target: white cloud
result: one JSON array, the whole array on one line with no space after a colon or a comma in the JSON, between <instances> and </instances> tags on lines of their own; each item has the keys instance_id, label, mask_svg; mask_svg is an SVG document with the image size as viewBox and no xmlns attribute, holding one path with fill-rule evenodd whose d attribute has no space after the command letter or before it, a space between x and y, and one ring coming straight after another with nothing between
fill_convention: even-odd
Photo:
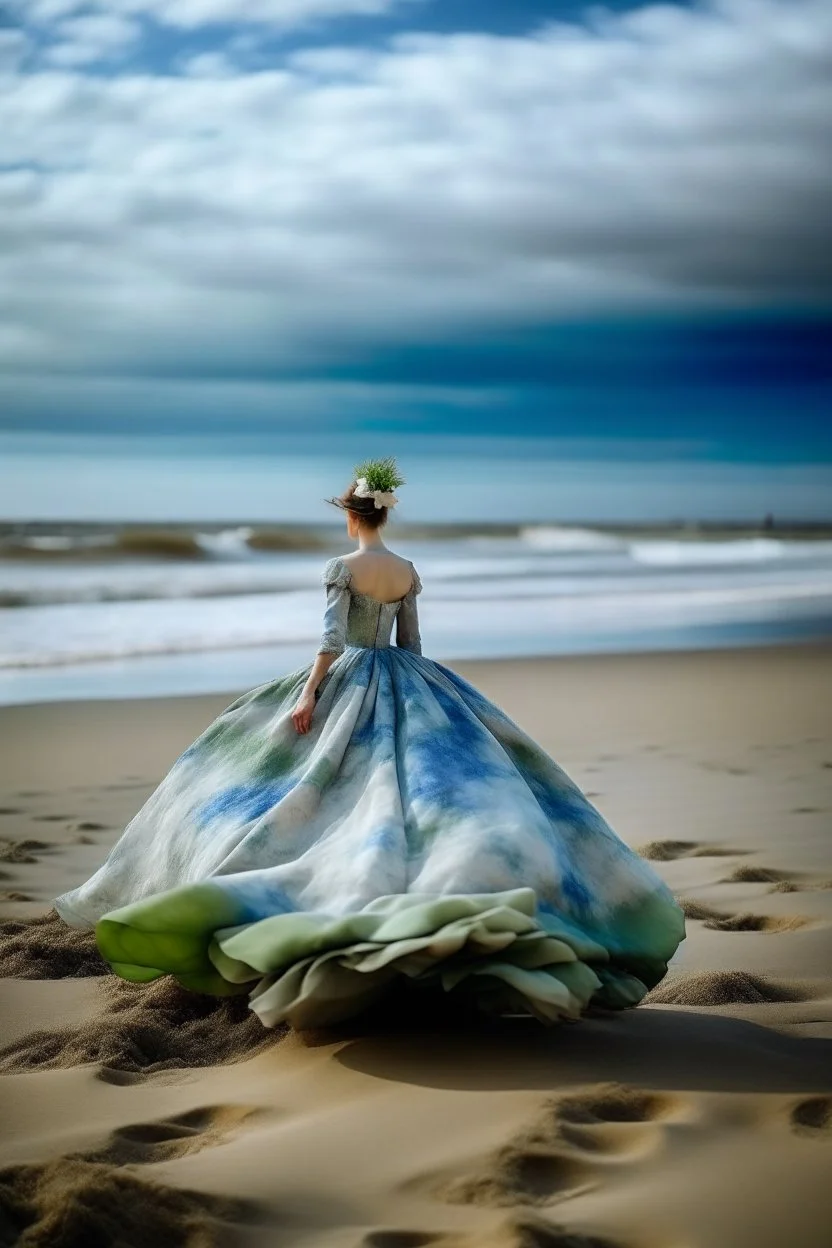
<instances>
[{"instance_id":1,"label":"white cloud","mask_svg":"<svg viewBox=\"0 0 832 1248\"><path fill-rule=\"evenodd\" d=\"M136 73L105 77L45 69L7 79L0 103L0 286L12 293L0 315L0 358L12 368L137 369L198 374L209 366L240 374L324 363L363 343L454 335L463 330L623 308L760 307L829 298L832 206L832 8L826 0L722 0L692 11L663 3L586 28L557 24L528 37L409 35L384 48L306 50L277 70L235 73L227 61L201 63L208 76L167 77Z\"/></svg>"},{"instance_id":2,"label":"white cloud","mask_svg":"<svg viewBox=\"0 0 832 1248\"><path fill-rule=\"evenodd\" d=\"M223 78L234 77L239 71L238 65L225 53L221 51L212 51L181 57L178 66L182 73L192 77L209 78Z\"/></svg>"},{"instance_id":3,"label":"white cloud","mask_svg":"<svg viewBox=\"0 0 832 1248\"><path fill-rule=\"evenodd\" d=\"M137 16L153 17L160 24L192 31L212 23L257 24L280 30L293 29L336 17L365 17L382 15L397 7L416 4L420 0L11 0L12 5L27 23L46 26L70 15L86 15L92 11L97 15L126 19Z\"/></svg>"},{"instance_id":4,"label":"white cloud","mask_svg":"<svg viewBox=\"0 0 832 1248\"><path fill-rule=\"evenodd\" d=\"M116 0L130 11L152 14L158 22L187 29L194 29L211 22L256 23L279 29L295 28L333 17L378 16L414 0Z\"/></svg>"},{"instance_id":5,"label":"white cloud","mask_svg":"<svg viewBox=\"0 0 832 1248\"><path fill-rule=\"evenodd\" d=\"M51 37L57 41L47 47L45 55L54 64L67 67L82 66L103 60L119 59L125 57L138 42L142 33L141 25L138 21L115 14L103 13L92 13L67 18L55 24L50 30Z\"/></svg>"}]
</instances>

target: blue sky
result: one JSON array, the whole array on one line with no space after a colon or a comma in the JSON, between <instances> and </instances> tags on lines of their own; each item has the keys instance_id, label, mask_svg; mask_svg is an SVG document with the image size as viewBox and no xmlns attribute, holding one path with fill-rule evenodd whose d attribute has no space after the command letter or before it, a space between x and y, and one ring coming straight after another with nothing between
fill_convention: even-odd
<instances>
[{"instance_id":1,"label":"blue sky","mask_svg":"<svg viewBox=\"0 0 832 1248\"><path fill-rule=\"evenodd\" d=\"M321 440L428 438L450 449L455 438L550 441L554 456L794 464L832 462L830 288L832 7L824 0L721 0L684 4L435 0L5 0L0 39L0 431L82 439L92 433L158 441L209 437L240 454Z\"/></svg>"},{"instance_id":2,"label":"blue sky","mask_svg":"<svg viewBox=\"0 0 832 1248\"><path fill-rule=\"evenodd\" d=\"M602 4L578 0L372 0L338 3L248 3L160 4L113 0L12 0L0 9L0 27L24 29L40 49L58 45L61 32L77 30L72 21L101 14L112 20L108 35L100 28L98 56L62 53L57 63L84 64L99 73L110 73L141 65L157 72L177 72L179 57L226 49L232 44L251 61L275 61L297 49L327 46L379 47L396 36L419 31L441 34L486 33L502 36L524 36L554 22L576 23L598 30L607 15L644 7L633 0L607 0ZM280 13L295 11L295 20L280 20ZM677 0L678 7L690 7L696 0ZM94 35L89 24L85 30L89 41ZM116 23L122 23L121 38Z\"/></svg>"}]
</instances>

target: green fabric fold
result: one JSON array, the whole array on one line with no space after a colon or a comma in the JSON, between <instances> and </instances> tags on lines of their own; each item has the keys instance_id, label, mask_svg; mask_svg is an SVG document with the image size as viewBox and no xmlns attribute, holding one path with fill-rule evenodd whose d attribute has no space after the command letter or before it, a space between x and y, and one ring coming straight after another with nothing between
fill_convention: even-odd
<instances>
[{"instance_id":1,"label":"green fabric fold","mask_svg":"<svg viewBox=\"0 0 832 1248\"><path fill-rule=\"evenodd\" d=\"M356 1015L378 998L395 977L403 976L420 989L465 995L490 1014L532 1014L543 1022L576 1021L593 1000L615 1009L636 1005L648 991L648 982L666 972L666 963L634 954L631 962L552 915L538 916L534 891L528 887L495 894L435 895L401 894L380 897L358 912L343 915L285 913L240 925L238 908L225 890L210 882L158 895L110 913L96 925L98 947L119 975L134 982L147 982L169 973L190 990L224 996L249 991L251 1008L268 1028L286 1021L299 1028L326 1025ZM644 981L635 973L644 961Z\"/></svg>"}]
</instances>

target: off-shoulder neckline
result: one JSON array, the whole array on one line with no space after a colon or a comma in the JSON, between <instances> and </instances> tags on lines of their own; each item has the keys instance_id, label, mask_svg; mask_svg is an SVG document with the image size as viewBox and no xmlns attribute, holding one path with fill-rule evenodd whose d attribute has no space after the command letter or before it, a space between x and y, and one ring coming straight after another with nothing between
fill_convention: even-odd
<instances>
[{"instance_id":1,"label":"off-shoulder neckline","mask_svg":"<svg viewBox=\"0 0 832 1248\"><path fill-rule=\"evenodd\" d=\"M404 596L394 600L381 600L354 588L352 582L352 572L341 556L335 556L331 562L336 562L348 573L350 580L349 590L354 596L363 597L381 606L400 605L413 592L416 583L414 578L410 588ZM415 569L411 561L407 560L410 566L415 578Z\"/></svg>"}]
</instances>

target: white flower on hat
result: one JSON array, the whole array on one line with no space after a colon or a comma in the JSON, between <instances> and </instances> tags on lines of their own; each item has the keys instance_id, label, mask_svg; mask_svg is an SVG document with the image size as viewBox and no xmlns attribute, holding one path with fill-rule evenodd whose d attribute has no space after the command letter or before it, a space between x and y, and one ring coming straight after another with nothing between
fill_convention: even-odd
<instances>
[{"instance_id":1,"label":"white flower on hat","mask_svg":"<svg viewBox=\"0 0 832 1248\"><path fill-rule=\"evenodd\" d=\"M393 492L370 488L367 478L362 476L357 479L353 492L354 496L373 499L376 508L386 507L391 508L395 506L399 500Z\"/></svg>"},{"instance_id":2,"label":"white flower on hat","mask_svg":"<svg viewBox=\"0 0 832 1248\"><path fill-rule=\"evenodd\" d=\"M376 509L394 507L399 501L393 490L405 483L392 456L384 459L367 459L356 465L353 492L353 496L365 499L372 498Z\"/></svg>"}]
</instances>

